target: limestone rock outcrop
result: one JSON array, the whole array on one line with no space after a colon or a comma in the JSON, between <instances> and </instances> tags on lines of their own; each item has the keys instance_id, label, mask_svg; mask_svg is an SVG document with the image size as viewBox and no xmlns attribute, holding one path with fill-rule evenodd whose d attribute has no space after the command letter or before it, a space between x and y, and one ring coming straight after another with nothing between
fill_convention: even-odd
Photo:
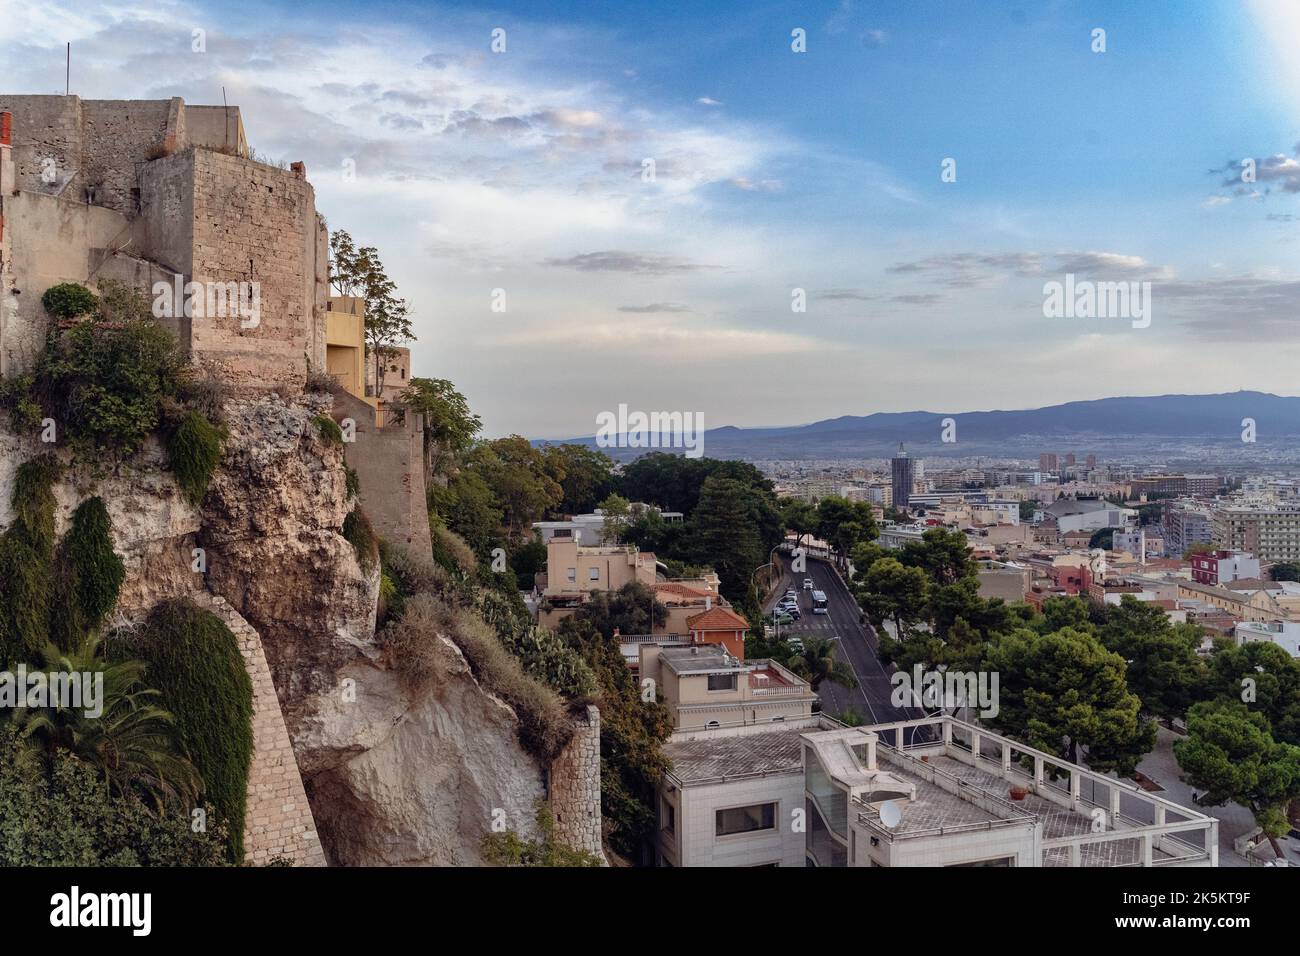
<instances>
[{"instance_id":1,"label":"limestone rock outcrop","mask_svg":"<svg viewBox=\"0 0 1300 956\"><path fill-rule=\"evenodd\" d=\"M351 544L340 533L349 509L342 447L324 438L314 418L329 411L328 395L285 401L274 394L227 403L225 453L201 509L188 504L166 467L165 450L152 441L134 458L97 474L70 472L57 489L59 534L66 530L73 508L90 493L103 496L114 523L114 543L129 571L118 607L119 618L141 619L160 599L208 594L222 598L259 639L327 861L334 864L476 864L482 835L491 828L494 810L514 832L533 837L535 801L547 795L547 771L520 746L515 712L480 686L454 642L442 638L437 682L413 693L386 664L374 629L380 568L363 569ZM49 447L13 436L0 416L0 528L10 523L13 475L20 463Z\"/></svg>"}]
</instances>

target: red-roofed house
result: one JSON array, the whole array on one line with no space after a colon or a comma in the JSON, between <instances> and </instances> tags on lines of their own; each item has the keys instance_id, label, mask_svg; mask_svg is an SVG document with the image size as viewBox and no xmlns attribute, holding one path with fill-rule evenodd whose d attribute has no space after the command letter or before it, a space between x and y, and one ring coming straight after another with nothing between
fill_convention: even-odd
<instances>
[{"instance_id":1,"label":"red-roofed house","mask_svg":"<svg viewBox=\"0 0 1300 956\"><path fill-rule=\"evenodd\" d=\"M744 660L744 642L748 627L748 621L727 607L715 606L687 619L691 642L697 644L722 644L730 654L740 660Z\"/></svg>"}]
</instances>

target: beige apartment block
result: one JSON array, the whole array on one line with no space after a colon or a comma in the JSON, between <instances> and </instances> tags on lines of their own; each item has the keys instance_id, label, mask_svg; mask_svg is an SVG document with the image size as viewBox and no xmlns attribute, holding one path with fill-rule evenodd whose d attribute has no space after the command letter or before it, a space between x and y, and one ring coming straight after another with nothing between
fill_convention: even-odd
<instances>
[{"instance_id":1,"label":"beige apartment block","mask_svg":"<svg viewBox=\"0 0 1300 956\"><path fill-rule=\"evenodd\" d=\"M1238 550L1252 553L1265 562L1272 562L1300 560L1300 505L1231 505L1215 507L1212 518L1212 539L1217 548L1225 550Z\"/></svg>"},{"instance_id":2,"label":"beige apartment block","mask_svg":"<svg viewBox=\"0 0 1300 956\"><path fill-rule=\"evenodd\" d=\"M678 729L703 729L759 723L779 723L786 720L810 715L817 696L807 682L775 661L761 659L744 661L730 654L719 644L641 644L639 648L639 676L642 681L649 679L662 695L673 716L674 727Z\"/></svg>"},{"instance_id":3,"label":"beige apartment block","mask_svg":"<svg viewBox=\"0 0 1300 956\"><path fill-rule=\"evenodd\" d=\"M658 576L655 555L630 546L582 547L574 537L555 536L547 544L548 557L545 586L542 590L538 614L538 624L553 627L589 600L592 593L598 591L616 591L635 580L652 589Z\"/></svg>"},{"instance_id":4,"label":"beige apartment block","mask_svg":"<svg viewBox=\"0 0 1300 956\"><path fill-rule=\"evenodd\" d=\"M365 370L366 394L376 398L383 402L392 402L398 400L410 383L411 371L411 355L410 348L392 346L382 349L378 362L384 373L382 390L378 384L376 357L372 351L366 354Z\"/></svg>"},{"instance_id":5,"label":"beige apartment block","mask_svg":"<svg viewBox=\"0 0 1300 956\"><path fill-rule=\"evenodd\" d=\"M1284 604L1268 588L1262 587L1246 590L1236 590L1226 587L1218 587L1191 581L1178 581L1178 599L1193 600L1221 610L1238 621L1262 623L1296 620L1289 602Z\"/></svg>"}]
</instances>

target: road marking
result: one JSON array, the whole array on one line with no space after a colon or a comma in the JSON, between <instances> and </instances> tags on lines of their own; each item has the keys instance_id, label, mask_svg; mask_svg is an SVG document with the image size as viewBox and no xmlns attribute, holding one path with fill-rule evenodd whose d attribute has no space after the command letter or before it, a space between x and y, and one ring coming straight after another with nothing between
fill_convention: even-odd
<instances>
[{"instance_id":1,"label":"road marking","mask_svg":"<svg viewBox=\"0 0 1300 956\"><path fill-rule=\"evenodd\" d=\"M844 657L848 664L850 669L858 683L858 689L861 693L863 699L867 706L873 724L878 723L874 711L871 705L870 698L866 691L861 678L853 664L851 657L847 650L844 646ZM844 645L843 638L838 635L830 639L833 642L839 642Z\"/></svg>"}]
</instances>

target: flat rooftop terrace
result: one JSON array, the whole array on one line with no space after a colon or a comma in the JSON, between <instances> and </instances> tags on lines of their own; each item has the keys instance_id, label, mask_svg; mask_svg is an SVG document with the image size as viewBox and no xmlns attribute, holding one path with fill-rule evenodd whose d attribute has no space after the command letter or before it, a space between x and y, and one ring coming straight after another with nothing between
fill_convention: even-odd
<instances>
[{"instance_id":1,"label":"flat rooftop terrace","mask_svg":"<svg viewBox=\"0 0 1300 956\"><path fill-rule=\"evenodd\" d=\"M1128 781L1093 772L948 716L876 726L878 765L916 787L916 800L898 803L903 816L896 828L885 827L876 807L858 800L854 805L860 824L891 841L1002 827L1037 825L1044 866L1101 866L1216 865L1217 836L1214 818L1144 791ZM907 739L906 732L928 727L931 739L898 749ZM1011 799L1012 787L1025 791L1023 799Z\"/></svg>"},{"instance_id":2,"label":"flat rooftop terrace","mask_svg":"<svg viewBox=\"0 0 1300 956\"><path fill-rule=\"evenodd\" d=\"M891 760L886 752L890 769L917 784L918 800L905 808L902 821L894 833L906 837L910 831L920 835L938 828L946 831L977 825L1036 821L1042 823L1042 837L1044 841L1086 836L1092 832L1093 820L1089 813L1063 806L1032 792L1019 801L1009 800L1008 793L1013 781L944 755L931 756L928 766L952 775L973 789L966 794L952 793L907 771L903 766L909 760ZM1142 840L1138 837L1085 845L1081 847L1081 866L1136 866L1142 863ZM1069 847L1059 847L1044 851L1044 866L1070 867ZM1175 855L1153 846L1153 863L1175 860ZM984 798L977 802L970 797L977 794Z\"/></svg>"},{"instance_id":3,"label":"flat rooftop terrace","mask_svg":"<svg viewBox=\"0 0 1300 956\"><path fill-rule=\"evenodd\" d=\"M756 733L706 737L692 740L671 741L664 745L664 751L672 762L671 776L682 786L718 783L741 778L779 774L802 773L802 735L817 727L800 726L790 730L766 730Z\"/></svg>"}]
</instances>

